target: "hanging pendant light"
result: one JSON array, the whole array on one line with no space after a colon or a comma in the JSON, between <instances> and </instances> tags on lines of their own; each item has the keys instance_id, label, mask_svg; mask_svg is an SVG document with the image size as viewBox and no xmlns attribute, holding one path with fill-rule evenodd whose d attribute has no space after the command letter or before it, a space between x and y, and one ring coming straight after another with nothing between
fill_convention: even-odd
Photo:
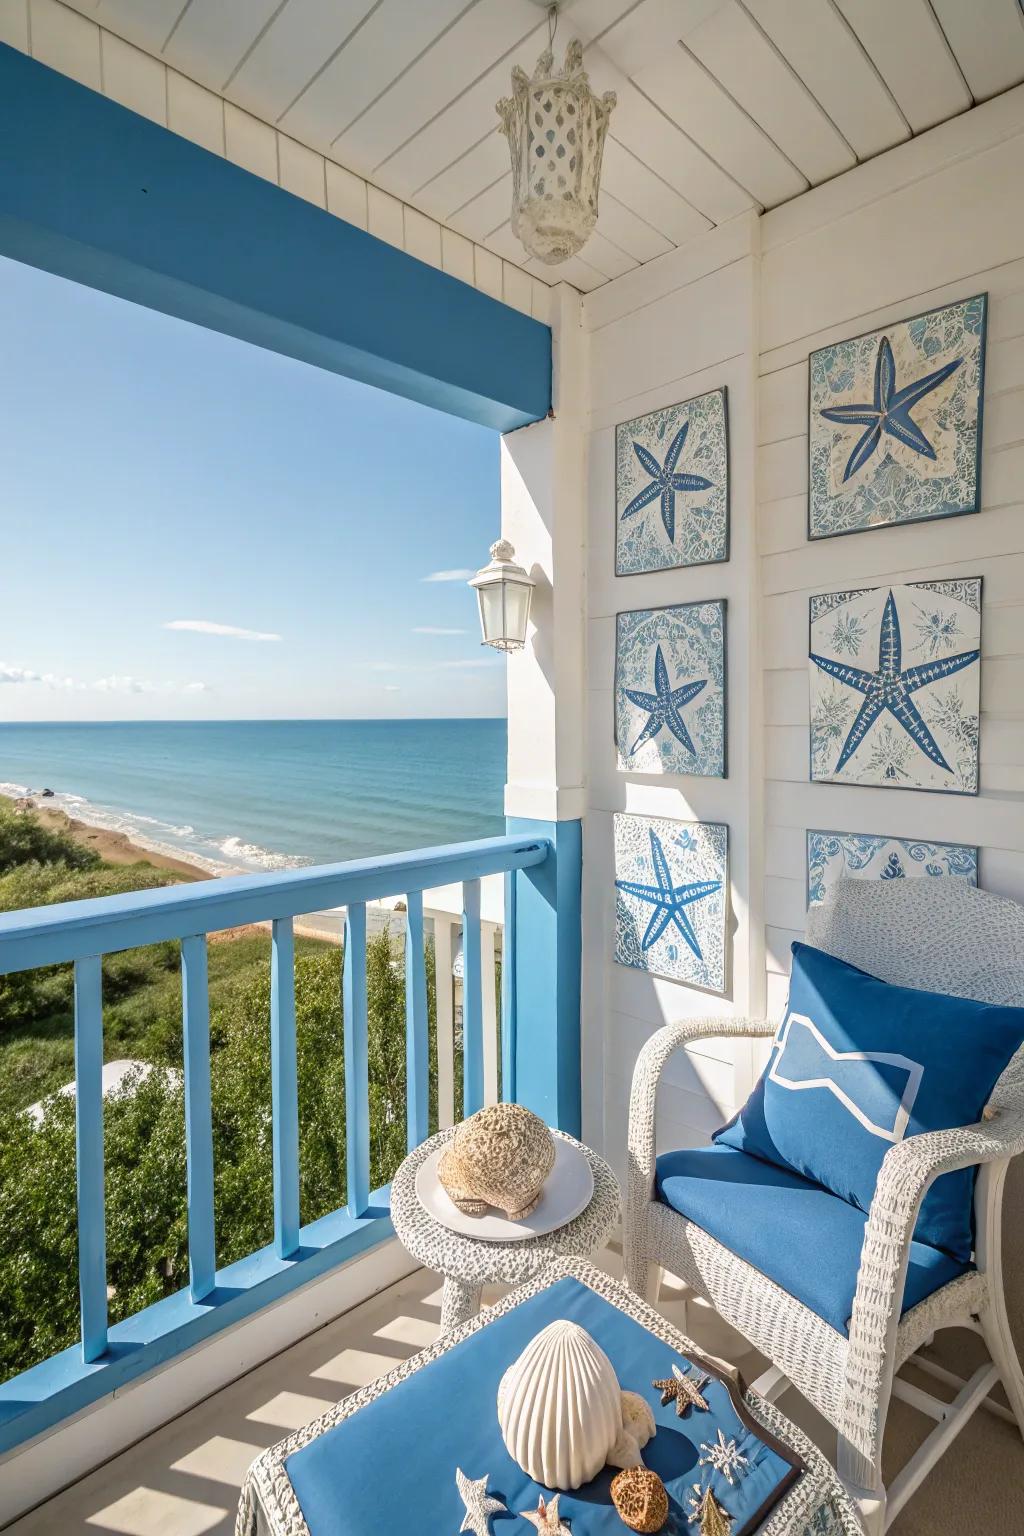
<instances>
[{"instance_id":1,"label":"hanging pendant light","mask_svg":"<svg viewBox=\"0 0 1024 1536\"><path fill-rule=\"evenodd\" d=\"M501 120L500 129L509 139L513 179L512 230L529 254L548 264L558 264L581 250L594 228L598 215L598 196L603 149L610 115L617 99L612 91L599 98L592 92L582 61L582 45L578 39L568 43L563 69L555 70L553 48L556 6L549 9L549 46L539 58L532 78L516 65L512 72L512 95L499 101L496 109Z\"/></svg>"}]
</instances>

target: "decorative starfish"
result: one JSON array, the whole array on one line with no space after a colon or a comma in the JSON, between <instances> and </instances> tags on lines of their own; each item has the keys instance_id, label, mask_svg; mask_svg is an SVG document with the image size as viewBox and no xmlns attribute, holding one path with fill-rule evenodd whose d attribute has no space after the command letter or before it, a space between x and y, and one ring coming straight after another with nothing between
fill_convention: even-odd
<instances>
[{"instance_id":1,"label":"decorative starfish","mask_svg":"<svg viewBox=\"0 0 1024 1536\"><path fill-rule=\"evenodd\" d=\"M536 1511L520 1511L521 1517L530 1522L542 1536L571 1536L567 1525L561 1521L558 1510L560 1495L556 1493L547 1503L541 1495Z\"/></svg>"},{"instance_id":2,"label":"decorative starfish","mask_svg":"<svg viewBox=\"0 0 1024 1536\"><path fill-rule=\"evenodd\" d=\"M849 731L834 772L838 773L851 758L883 711L888 711L932 762L948 772L953 772L911 697L925 686L947 677L977 661L981 652L977 649L938 659L904 670L902 666L902 638L895 600L891 589L884 608L880 629L878 669L871 672L812 653L810 658L821 670L864 695L864 701Z\"/></svg>"},{"instance_id":3,"label":"decorative starfish","mask_svg":"<svg viewBox=\"0 0 1024 1536\"><path fill-rule=\"evenodd\" d=\"M455 1473L458 1490L467 1511L460 1527L460 1532L473 1532L475 1536L490 1536L490 1515L507 1511L507 1506L499 1499L486 1495L487 1476L474 1480L466 1476L461 1468L457 1468Z\"/></svg>"},{"instance_id":4,"label":"decorative starfish","mask_svg":"<svg viewBox=\"0 0 1024 1536\"><path fill-rule=\"evenodd\" d=\"M667 859L657 834L651 829L649 833L652 859L657 884L652 886L624 880L616 880L616 888L652 905L655 909L641 942L641 947L645 952L659 939L671 923L675 926L697 959L704 960L695 932L684 908L718 891L721 887L721 881L707 881L675 886Z\"/></svg>"},{"instance_id":5,"label":"decorative starfish","mask_svg":"<svg viewBox=\"0 0 1024 1536\"><path fill-rule=\"evenodd\" d=\"M710 489L714 483L699 475L675 471L688 435L689 422L685 422L671 441L662 466L648 448L634 440L633 447L637 458L653 481L632 499L622 513L623 520L635 514L660 497L662 521L670 543L674 541L676 508L675 503L676 494Z\"/></svg>"},{"instance_id":6,"label":"decorative starfish","mask_svg":"<svg viewBox=\"0 0 1024 1536\"><path fill-rule=\"evenodd\" d=\"M682 1417L692 1407L702 1411L709 1411L709 1405L703 1395L703 1389L707 1387L711 1378L707 1374L693 1379L673 1363L672 1368L672 1379L653 1380L652 1386L661 1392L661 1404L666 1407L670 1401L675 1401L677 1416Z\"/></svg>"},{"instance_id":7,"label":"decorative starfish","mask_svg":"<svg viewBox=\"0 0 1024 1536\"><path fill-rule=\"evenodd\" d=\"M936 453L925 434L910 415L911 409L949 377L964 361L957 358L899 390L895 390L896 370L892 349L887 336L880 340L875 366L872 404L847 404L819 410L822 416L841 425L858 425L866 428L852 451L843 475L843 484L868 462L881 441L882 435L887 434L924 457L935 460Z\"/></svg>"},{"instance_id":8,"label":"decorative starfish","mask_svg":"<svg viewBox=\"0 0 1024 1536\"><path fill-rule=\"evenodd\" d=\"M660 644L656 648L654 667L655 690L653 694L630 689L624 689L625 697L639 708L648 712L649 718L627 755L633 756L642 745L656 737L665 726L689 752L696 755L696 750L680 711L707 686L707 679L687 683L673 690L670 685L667 665Z\"/></svg>"},{"instance_id":9,"label":"decorative starfish","mask_svg":"<svg viewBox=\"0 0 1024 1536\"><path fill-rule=\"evenodd\" d=\"M700 1523L701 1536L715 1536L730 1536L731 1518L718 1503L709 1486L705 1486L701 1483L694 1483L687 1495L688 1505L685 1513L688 1524Z\"/></svg>"},{"instance_id":10,"label":"decorative starfish","mask_svg":"<svg viewBox=\"0 0 1024 1536\"><path fill-rule=\"evenodd\" d=\"M749 1465L748 1459L740 1453L735 1439L726 1440L720 1427L717 1432L717 1442L713 1444L700 1443L701 1454L698 1465L707 1465L724 1476L731 1487L743 1474L743 1469Z\"/></svg>"}]
</instances>

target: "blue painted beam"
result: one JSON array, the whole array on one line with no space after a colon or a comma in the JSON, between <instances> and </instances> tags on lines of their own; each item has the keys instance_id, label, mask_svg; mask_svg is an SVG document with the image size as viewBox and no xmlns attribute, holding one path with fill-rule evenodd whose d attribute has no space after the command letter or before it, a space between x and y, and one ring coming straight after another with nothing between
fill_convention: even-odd
<instances>
[{"instance_id":1,"label":"blue painted beam","mask_svg":"<svg viewBox=\"0 0 1024 1536\"><path fill-rule=\"evenodd\" d=\"M429 1136L429 1039L424 938L423 892L411 892L407 897L405 956L406 1045L407 1144L411 1152Z\"/></svg>"},{"instance_id":2,"label":"blue painted beam","mask_svg":"<svg viewBox=\"0 0 1024 1536\"><path fill-rule=\"evenodd\" d=\"M369 901L545 862L550 848L544 836L506 836L271 874L229 877L135 893L70 902L0 914L0 975L250 923Z\"/></svg>"},{"instance_id":3,"label":"blue painted beam","mask_svg":"<svg viewBox=\"0 0 1024 1536\"><path fill-rule=\"evenodd\" d=\"M207 947L205 936L191 936L182 940L183 1048L189 1250L191 1299L198 1303L214 1289L216 1267L214 1213L214 1177L212 1131Z\"/></svg>"},{"instance_id":4,"label":"blue painted beam","mask_svg":"<svg viewBox=\"0 0 1024 1536\"><path fill-rule=\"evenodd\" d=\"M546 416L551 400L551 334L546 326L11 49L0 44L0 141L5 146L0 191L0 253L505 432Z\"/></svg>"},{"instance_id":5,"label":"blue painted beam","mask_svg":"<svg viewBox=\"0 0 1024 1536\"><path fill-rule=\"evenodd\" d=\"M516 1055L517 1020L515 955L517 950L516 883L514 873L507 873L504 878L504 929L501 984L501 1038L502 1098L507 1102L517 1102Z\"/></svg>"},{"instance_id":6,"label":"blue painted beam","mask_svg":"<svg viewBox=\"0 0 1024 1536\"><path fill-rule=\"evenodd\" d=\"M580 1015L582 826L579 820L550 822L511 818L506 822L510 832L547 839L553 854L545 863L515 875L515 945L511 956L516 1012L515 1075L516 1099L556 1127L579 1137L581 1126L581 1070Z\"/></svg>"}]
</instances>

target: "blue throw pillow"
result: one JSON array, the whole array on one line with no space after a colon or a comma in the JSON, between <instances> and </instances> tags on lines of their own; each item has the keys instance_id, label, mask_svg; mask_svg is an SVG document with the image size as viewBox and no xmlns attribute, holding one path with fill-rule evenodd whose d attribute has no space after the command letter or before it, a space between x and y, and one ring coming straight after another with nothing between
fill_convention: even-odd
<instances>
[{"instance_id":1,"label":"blue throw pillow","mask_svg":"<svg viewBox=\"0 0 1024 1536\"><path fill-rule=\"evenodd\" d=\"M978 1122L998 1078L1024 1039L1024 1008L998 1006L889 984L803 943L794 943L789 1003L764 1072L739 1113L713 1136L715 1141L804 1175L865 1212L869 1209L883 1157L891 1145L907 1136ZM967 1262L973 1248L974 1168L944 1174L929 1188L919 1214L914 1237Z\"/></svg>"}]
</instances>

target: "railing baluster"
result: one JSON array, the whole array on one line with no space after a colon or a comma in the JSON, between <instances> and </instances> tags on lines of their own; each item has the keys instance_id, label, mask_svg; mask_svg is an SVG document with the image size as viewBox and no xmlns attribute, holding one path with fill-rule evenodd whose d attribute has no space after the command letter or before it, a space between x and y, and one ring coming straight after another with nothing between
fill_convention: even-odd
<instances>
[{"instance_id":1,"label":"railing baluster","mask_svg":"<svg viewBox=\"0 0 1024 1536\"><path fill-rule=\"evenodd\" d=\"M407 895L405 958L406 1024L407 1142L410 1151L420 1145L429 1136L429 1048L424 940L423 892L414 892Z\"/></svg>"},{"instance_id":2,"label":"railing baluster","mask_svg":"<svg viewBox=\"0 0 1024 1536\"><path fill-rule=\"evenodd\" d=\"M214 1215L214 1182L211 1103L208 975L206 938L202 935L183 938L181 948L183 1007L183 1046L190 1287L192 1301L200 1302L214 1290L216 1265Z\"/></svg>"},{"instance_id":3,"label":"railing baluster","mask_svg":"<svg viewBox=\"0 0 1024 1536\"><path fill-rule=\"evenodd\" d=\"M348 1210L355 1217L365 1214L369 1204L369 1115L366 956L366 908L364 903L349 903L346 915L343 983L346 1126Z\"/></svg>"},{"instance_id":4,"label":"railing baluster","mask_svg":"<svg viewBox=\"0 0 1024 1536\"><path fill-rule=\"evenodd\" d=\"M499 1072L499 1036L495 970L494 961L496 928L494 923L484 921L481 925L481 997L484 1100L488 1106L498 1102Z\"/></svg>"},{"instance_id":5,"label":"railing baluster","mask_svg":"<svg viewBox=\"0 0 1024 1536\"><path fill-rule=\"evenodd\" d=\"M504 927L502 949L501 1015L502 1098L507 1102L516 1102L516 1019L515 986L516 914L516 878L514 872L510 871L504 875Z\"/></svg>"},{"instance_id":6,"label":"railing baluster","mask_svg":"<svg viewBox=\"0 0 1024 1536\"><path fill-rule=\"evenodd\" d=\"M455 1122L454 1036L452 923L444 915L434 919L435 987L437 1037L438 1129L450 1128Z\"/></svg>"},{"instance_id":7,"label":"railing baluster","mask_svg":"<svg viewBox=\"0 0 1024 1536\"><path fill-rule=\"evenodd\" d=\"M102 970L101 956L77 959L74 970L77 1206L81 1331L83 1360L87 1363L97 1360L107 1349L107 1293L104 1189Z\"/></svg>"},{"instance_id":8,"label":"railing baluster","mask_svg":"<svg viewBox=\"0 0 1024 1536\"><path fill-rule=\"evenodd\" d=\"M480 880L474 879L463 882L463 1085L464 1113L467 1117L483 1107L484 1093L481 964Z\"/></svg>"},{"instance_id":9,"label":"railing baluster","mask_svg":"<svg viewBox=\"0 0 1024 1536\"><path fill-rule=\"evenodd\" d=\"M294 979L294 939L292 918L283 918L272 921L271 988L271 1044L275 1250L279 1258L288 1258L299 1250L299 1141Z\"/></svg>"}]
</instances>

